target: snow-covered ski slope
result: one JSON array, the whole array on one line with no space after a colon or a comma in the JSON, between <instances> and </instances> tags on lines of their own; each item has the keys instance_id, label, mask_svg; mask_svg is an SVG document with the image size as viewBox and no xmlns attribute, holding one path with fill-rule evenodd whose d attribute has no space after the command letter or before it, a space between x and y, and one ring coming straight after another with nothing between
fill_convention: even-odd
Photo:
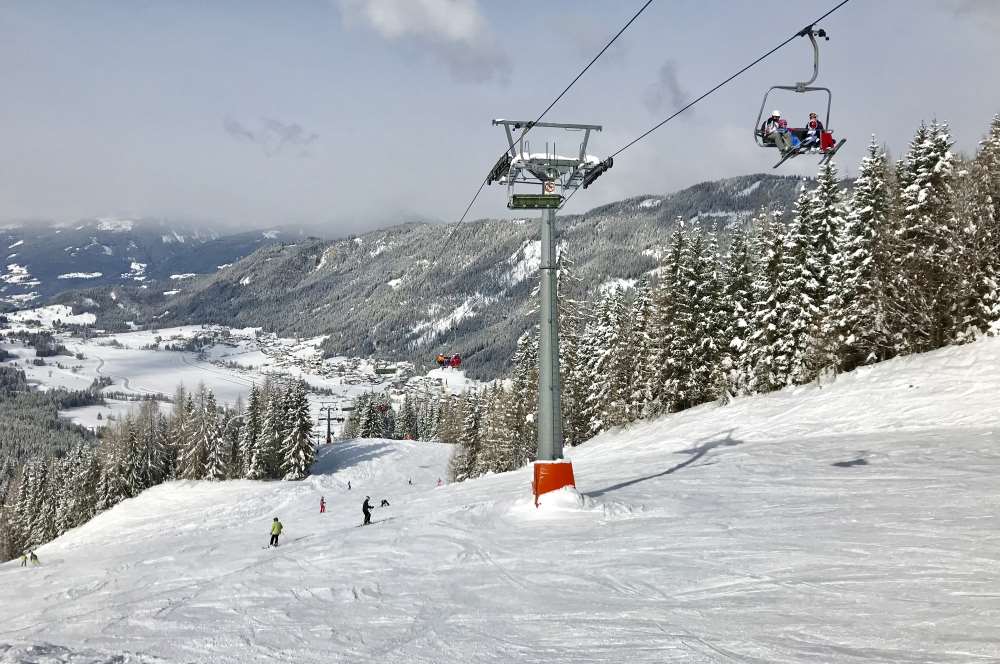
<instances>
[{"instance_id":1,"label":"snow-covered ski slope","mask_svg":"<svg viewBox=\"0 0 1000 664\"><path fill-rule=\"evenodd\" d=\"M603 436L571 452L584 504L530 506L527 470L435 489L447 461L445 445L371 440L336 445L317 462L316 475L303 483L177 482L152 489L39 550L42 567L21 569L15 561L0 567L0 627L2 662L221 662L536 663L1000 662L1000 338L858 370L822 387L810 386L735 402L724 408L708 406ZM375 510L376 526L359 528L363 495L389 499L392 507ZM281 516L286 529L280 549L264 550L272 516ZM328 499L328 514L317 514L320 494Z\"/></svg>"}]
</instances>

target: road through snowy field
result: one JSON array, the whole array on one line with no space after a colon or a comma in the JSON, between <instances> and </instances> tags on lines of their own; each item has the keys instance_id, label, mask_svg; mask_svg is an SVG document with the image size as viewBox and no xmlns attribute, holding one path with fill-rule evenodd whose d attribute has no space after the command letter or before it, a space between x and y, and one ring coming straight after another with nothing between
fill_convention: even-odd
<instances>
[{"instance_id":1,"label":"road through snowy field","mask_svg":"<svg viewBox=\"0 0 1000 664\"><path fill-rule=\"evenodd\" d=\"M361 441L332 445L317 462L316 475L301 483L177 482L153 488L40 549L41 568L1 567L0 644L0 662L108 662L124 652L135 662L498 662L700 662L902 662L968 663L1000 661L1000 422L1000 338L843 374L833 384L792 389L719 407L712 405L602 436L571 452L584 504L552 500L537 511L530 503L526 470L435 489L446 464L448 447L425 442ZM359 528L363 495L389 499L391 507L375 510L375 526ZM272 517L280 516L286 528L279 550L263 549ZM318 514L319 495L327 497L328 514Z\"/></svg>"}]
</instances>

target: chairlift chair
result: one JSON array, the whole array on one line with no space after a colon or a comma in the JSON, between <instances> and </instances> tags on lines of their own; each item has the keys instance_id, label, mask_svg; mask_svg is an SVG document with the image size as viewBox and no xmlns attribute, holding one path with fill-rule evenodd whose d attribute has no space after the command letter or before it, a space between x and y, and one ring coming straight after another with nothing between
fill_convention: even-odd
<instances>
[{"instance_id":1,"label":"chairlift chair","mask_svg":"<svg viewBox=\"0 0 1000 664\"><path fill-rule=\"evenodd\" d=\"M824 29L814 30L814 26L810 25L802 30L798 36L807 36L812 44L814 57L812 77L808 81L798 82L793 85L780 85L772 86L765 92L754 127L754 139L759 147L777 149L775 142L763 134L761 129L765 112L771 93L777 90L788 91L801 94L819 92L826 93L826 109L823 130L820 135L819 145L805 145L807 128L787 128L793 137L793 146L773 168L778 168L785 161L801 154L822 154L820 164L828 162L845 143L846 139L835 140L830 123L832 100L832 91L826 87L812 85L818 77L819 65L819 47L816 37L829 41L829 37Z\"/></svg>"}]
</instances>

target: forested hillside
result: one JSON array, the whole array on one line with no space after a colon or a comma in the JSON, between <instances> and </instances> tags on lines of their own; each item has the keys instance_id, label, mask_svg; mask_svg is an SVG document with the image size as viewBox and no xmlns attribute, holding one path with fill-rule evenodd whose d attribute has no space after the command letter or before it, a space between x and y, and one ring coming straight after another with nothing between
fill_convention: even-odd
<instances>
[{"instance_id":1,"label":"forested hillside","mask_svg":"<svg viewBox=\"0 0 1000 664\"><path fill-rule=\"evenodd\" d=\"M333 242L310 239L291 244L269 246L209 277L188 281L165 293L148 289L116 289L113 296L103 288L67 296L63 301L97 314L100 326L121 327L128 321L150 324L215 323L237 327L260 326L286 336L329 336L323 347L327 353L412 360L427 366L436 352L461 353L471 377L490 378L507 369L518 337L534 323L532 298L538 263L537 214L525 219L476 221L463 224L445 247L451 226L409 224ZM584 291L579 296L623 282L630 284L656 268L678 220L725 239L725 231L740 227L763 208L779 214L788 210L803 185L802 179L765 175L752 175L701 184L670 195L637 197L560 219L560 234L565 253L573 258Z\"/></svg>"},{"instance_id":2,"label":"forested hillside","mask_svg":"<svg viewBox=\"0 0 1000 664\"><path fill-rule=\"evenodd\" d=\"M12 366L0 364L0 506L4 502L10 483L14 479L17 467L31 458L48 456L61 457L74 446L94 444L95 438L92 433L81 427L69 423L58 416L59 409L93 404L102 401L97 391L71 391L56 389L44 392L33 391L27 382L24 372Z\"/></svg>"}]
</instances>

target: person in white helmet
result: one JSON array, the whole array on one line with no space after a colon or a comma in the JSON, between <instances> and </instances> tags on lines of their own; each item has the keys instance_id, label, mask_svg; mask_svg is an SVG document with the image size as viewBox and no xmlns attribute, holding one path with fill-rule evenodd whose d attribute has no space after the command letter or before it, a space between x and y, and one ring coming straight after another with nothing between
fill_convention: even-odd
<instances>
[{"instance_id":1,"label":"person in white helmet","mask_svg":"<svg viewBox=\"0 0 1000 664\"><path fill-rule=\"evenodd\" d=\"M760 129L760 133L762 137L772 140L783 154L787 153L792 147L792 143L791 136L788 130L787 121L782 118L779 110L774 110L771 115L762 125Z\"/></svg>"}]
</instances>

